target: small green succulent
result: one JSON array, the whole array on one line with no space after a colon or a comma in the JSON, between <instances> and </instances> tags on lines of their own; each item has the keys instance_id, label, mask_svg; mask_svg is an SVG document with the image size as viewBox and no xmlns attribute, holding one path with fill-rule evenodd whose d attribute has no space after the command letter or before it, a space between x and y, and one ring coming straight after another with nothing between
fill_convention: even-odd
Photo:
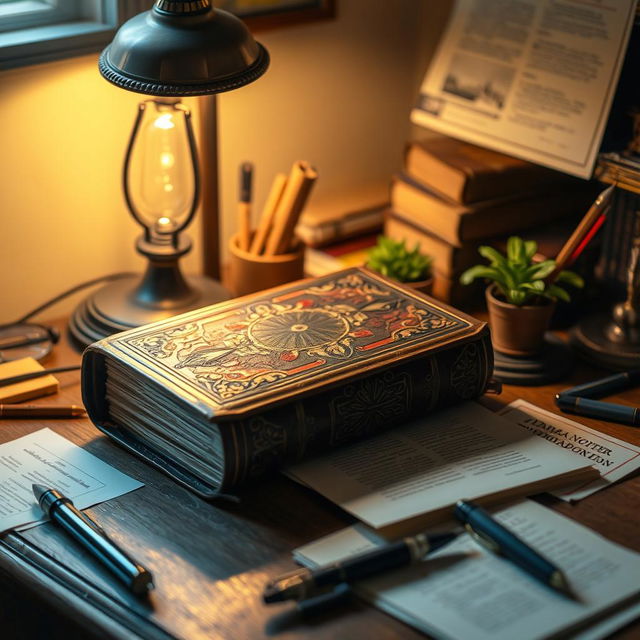
<instances>
[{"instance_id":1,"label":"small green succulent","mask_svg":"<svg viewBox=\"0 0 640 640\"><path fill-rule=\"evenodd\" d=\"M409 250L406 246L405 240L397 241L385 236L378 236L377 245L369 251L368 256L367 266L383 275L401 282L416 282L424 280L429 277L432 258L421 253L417 243L413 250Z\"/></svg>"},{"instance_id":2,"label":"small green succulent","mask_svg":"<svg viewBox=\"0 0 640 640\"><path fill-rule=\"evenodd\" d=\"M554 272L557 261L550 259L539 262L532 262L537 250L536 241L524 241L519 237L508 238L506 257L490 246L480 246L479 254L490 261L490 265L477 265L464 272L459 280L466 285L478 278L483 278L494 282L508 303L518 306L522 306L540 297L570 301L569 293L556 283L565 283L581 289L584 284L583 278L571 271L560 271L549 283L545 279Z\"/></svg>"}]
</instances>

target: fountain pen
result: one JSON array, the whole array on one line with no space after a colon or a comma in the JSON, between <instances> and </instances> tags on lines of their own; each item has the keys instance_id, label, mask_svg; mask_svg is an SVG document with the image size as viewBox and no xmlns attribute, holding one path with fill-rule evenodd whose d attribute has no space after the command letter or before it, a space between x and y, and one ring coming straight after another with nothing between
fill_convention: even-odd
<instances>
[{"instance_id":1,"label":"fountain pen","mask_svg":"<svg viewBox=\"0 0 640 640\"><path fill-rule=\"evenodd\" d=\"M472 502L461 500L455 506L454 515L465 527L471 536L480 544L497 554L502 555L528 573L533 577L557 591L572 598L576 597L562 571L520 538L503 526L486 511Z\"/></svg>"},{"instance_id":2,"label":"fountain pen","mask_svg":"<svg viewBox=\"0 0 640 640\"><path fill-rule=\"evenodd\" d=\"M326 566L313 569L303 568L280 576L266 585L263 594L264 603L273 603L288 600L303 600L316 593L319 589L360 580L385 571L414 563L423 559L425 555L447 544L457 537L458 532L431 535L421 534L356 555Z\"/></svg>"},{"instance_id":3,"label":"fountain pen","mask_svg":"<svg viewBox=\"0 0 640 640\"><path fill-rule=\"evenodd\" d=\"M49 516L52 521L59 525L64 529L121 580L135 595L144 595L154 588L152 574L145 568L132 559L112 541L108 537L102 528L85 514L78 510L69 499L56 490L33 483L32 489L42 511Z\"/></svg>"}]
</instances>

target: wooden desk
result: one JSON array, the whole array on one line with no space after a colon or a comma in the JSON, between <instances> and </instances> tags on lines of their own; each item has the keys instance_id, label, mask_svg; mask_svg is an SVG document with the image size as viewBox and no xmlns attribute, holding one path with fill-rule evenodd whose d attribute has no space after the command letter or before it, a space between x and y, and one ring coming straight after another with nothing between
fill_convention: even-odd
<instances>
[{"instance_id":1,"label":"wooden desk","mask_svg":"<svg viewBox=\"0 0 640 640\"><path fill-rule=\"evenodd\" d=\"M352 520L327 501L279 475L241 492L241 504L207 503L110 442L87 420L0 421L0 441L8 441L47 426L119 469L144 482L146 487L88 510L91 515L138 560L153 571L157 588L147 603L137 601L99 565L49 522L21 533L8 533L0 538L0 575L27 594L44 599L52 609L71 618L95 636L122 639L175 637L191 640L313 637L319 639L390 638L425 638L419 633L373 608L357 602L313 621L299 622L289 616L290 604L267 607L260 600L265 580L293 568L290 550L349 524ZM640 552L640 479L638 475L573 506L545 497L545 503L615 541ZM557 389L598 377L601 373L581 366L565 384L534 388L507 387L501 397L484 399L494 410L520 396L553 411L553 394ZM585 419L579 421L640 445L640 429ZM58 374L61 382L60 402L79 402L80 392L78 373ZM77 363L81 359L63 339L46 366ZM616 638L639 638L640 621L617 634ZM640 405L640 389L622 393L620 401Z\"/></svg>"}]
</instances>

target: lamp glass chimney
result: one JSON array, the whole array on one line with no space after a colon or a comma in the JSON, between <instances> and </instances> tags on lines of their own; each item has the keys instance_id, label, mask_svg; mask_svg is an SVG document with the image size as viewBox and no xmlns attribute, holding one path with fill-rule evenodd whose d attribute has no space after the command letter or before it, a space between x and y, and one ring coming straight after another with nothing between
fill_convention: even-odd
<instances>
[{"instance_id":1,"label":"lamp glass chimney","mask_svg":"<svg viewBox=\"0 0 640 640\"><path fill-rule=\"evenodd\" d=\"M134 128L131 150L131 162L126 176L130 197L140 223L147 228L151 240L163 241L186 226L195 195L195 178L189 144L187 112L183 105L176 101L148 100L145 105L139 126Z\"/></svg>"}]
</instances>

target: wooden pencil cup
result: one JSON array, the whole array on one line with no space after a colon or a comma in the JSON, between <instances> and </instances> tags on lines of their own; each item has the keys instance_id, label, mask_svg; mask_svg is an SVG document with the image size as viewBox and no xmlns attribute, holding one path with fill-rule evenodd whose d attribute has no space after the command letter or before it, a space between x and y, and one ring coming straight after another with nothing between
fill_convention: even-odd
<instances>
[{"instance_id":1,"label":"wooden pencil cup","mask_svg":"<svg viewBox=\"0 0 640 640\"><path fill-rule=\"evenodd\" d=\"M244 295L303 278L304 274L304 244L299 243L295 252L275 256L256 255L240 249L238 242L239 238L237 233L230 239L229 286L235 296Z\"/></svg>"}]
</instances>

